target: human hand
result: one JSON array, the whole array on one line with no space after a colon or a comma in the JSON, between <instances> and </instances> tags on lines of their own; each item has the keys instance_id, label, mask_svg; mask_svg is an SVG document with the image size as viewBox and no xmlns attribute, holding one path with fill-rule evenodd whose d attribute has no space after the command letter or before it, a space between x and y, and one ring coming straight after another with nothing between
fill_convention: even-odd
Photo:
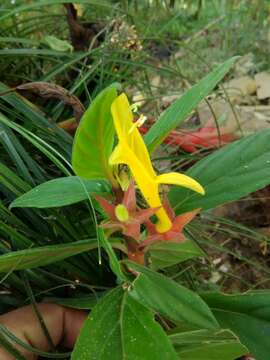
<instances>
[{"instance_id":1,"label":"human hand","mask_svg":"<svg viewBox=\"0 0 270 360\"><path fill-rule=\"evenodd\" d=\"M79 333L81 327L87 315L84 311L67 308L54 304L42 303L37 305L39 311L45 323L54 344L56 346L61 343L66 347L72 349ZM43 331L32 306L28 305L0 316L0 324L3 325L17 337L26 343L33 347L46 352L50 350L50 345ZM31 353L17 344L17 348L28 360L36 360L37 356ZM0 347L0 360L17 360L12 356L6 350Z\"/></svg>"}]
</instances>

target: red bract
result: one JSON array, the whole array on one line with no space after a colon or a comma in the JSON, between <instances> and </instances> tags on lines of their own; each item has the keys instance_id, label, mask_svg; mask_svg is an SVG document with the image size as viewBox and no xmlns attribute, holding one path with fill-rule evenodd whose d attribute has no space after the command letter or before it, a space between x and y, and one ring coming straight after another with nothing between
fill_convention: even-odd
<instances>
[{"instance_id":1,"label":"red bract","mask_svg":"<svg viewBox=\"0 0 270 360\"><path fill-rule=\"evenodd\" d=\"M154 225L149 221L147 221L146 226L148 230L149 234L147 238L140 244L139 249L143 249L152 244L159 241L183 242L185 239L183 232L184 227L199 213L200 209L196 209L192 211L182 214L176 217L173 210L170 206L168 202L165 206L168 213L172 222L172 228L166 232L162 233L157 232Z\"/></svg>"},{"instance_id":2,"label":"red bract","mask_svg":"<svg viewBox=\"0 0 270 360\"><path fill-rule=\"evenodd\" d=\"M207 126L196 131L192 131L188 133L184 133L176 130L170 132L170 134L165 138L164 143L171 145L177 146L181 148L187 152L192 153L202 148L208 149L227 144L237 139L237 137L233 134L229 134L223 133L222 127L220 130L221 135L219 136L216 127ZM145 133L149 130L145 127L140 127L139 129L141 133Z\"/></svg>"},{"instance_id":3,"label":"red bract","mask_svg":"<svg viewBox=\"0 0 270 360\"><path fill-rule=\"evenodd\" d=\"M108 216L110 220L105 223L100 225L101 227L109 229L113 232L120 230L126 236L133 238L138 243L140 239L140 230L141 224L146 223L149 219L159 208L137 209L135 191L135 185L132 181L128 189L124 194L123 199L121 203L116 205L112 204L102 197L97 195L95 197ZM121 210L123 211L123 215L126 215L121 217ZM123 207L121 209L119 205Z\"/></svg>"},{"instance_id":4,"label":"red bract","mask_svg":"<svg viewBox=\"0 0 270 360\"><path fill-rule=\"evenodd\" d=\"M176 131L174 132L172 131L167 140L168 144L175 144L177 145L187 152L192 153L202 148L208 149L211 148L224 145L233 141L236 139L234 135L230 134L223 134L219 135L216 128L212 127L204 127L197 131L184 134Z\"/></svg>"},{"instance_id":5,"label":"red bract","mask_svg":"<svg viewBox=\"0 0 270 360\"><path fill-rule=\"evenodd\" d=\"M168 231L161 233L157 232L155 224L151 222L150 218L159 208L138 209L136 203L135 189L134 182L131 183L128 189L124 194L122 202L115 205L100 196L96 196L96 199L109 217L108 221L100 226L109 230L111 234L116 231L120 231L125 235L124 240L127 247L129 259L140 264L144 264L144 254L147 247L155 242L166 241L181 242L185 240L185 237L183 233L184 226L188 224L196 215L201 209L197 209L183 214L176 217L174 212L167 200L164 205L163 205L172 223L172 227ZM142 242L140 238L141 225L144 224L148 231L148 237Z\"/></svg>"}]
</instances>

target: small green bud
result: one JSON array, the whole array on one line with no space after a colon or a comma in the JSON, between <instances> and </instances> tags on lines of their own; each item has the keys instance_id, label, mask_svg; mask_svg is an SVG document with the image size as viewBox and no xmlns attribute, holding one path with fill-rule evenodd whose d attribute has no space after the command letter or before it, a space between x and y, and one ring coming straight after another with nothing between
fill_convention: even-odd
<instances>
[{"instance_id":1,"label":"small green bud","mask_svg":"<svg viewBox=\"0 0 270 360\"><path fill-rule=\"evenodd\" d=\"M115 214L118 220L122 222L126 222L129 218L129 214L127 209L124 205L120 204L115 207Z\"/></svg>"}]
</instances>

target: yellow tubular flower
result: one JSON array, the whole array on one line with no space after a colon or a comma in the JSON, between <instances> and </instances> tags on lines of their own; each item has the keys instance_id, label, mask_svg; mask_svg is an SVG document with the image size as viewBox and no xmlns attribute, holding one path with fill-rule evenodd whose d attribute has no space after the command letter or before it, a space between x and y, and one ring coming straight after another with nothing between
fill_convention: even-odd
<instances>
[{"instance_id":1,"label":"yellow tubular flower","mask_svg":"<svg viewBox=\"0 0 270 360\"><path fill-rule=\"evenodd\" d=\"M130 168L131 172L147 203L153 208L160 207L156 214L158 221L156 225L156 230L161 233L168 231L172 225L171 221L162 204L159 194L159 184L170 184L179 185L193 190L203 195L205 192L201 185L193 179L183 174L173 172L164 174L158 176L155 172L152 165L148 151L141 135L136 127L134 127L132 111L126 95L123 93L116 98L112 104L111 108L114 124L119 141L112 154L109 161L111 165L125 164Z\"/></svg>"}]
</instances>

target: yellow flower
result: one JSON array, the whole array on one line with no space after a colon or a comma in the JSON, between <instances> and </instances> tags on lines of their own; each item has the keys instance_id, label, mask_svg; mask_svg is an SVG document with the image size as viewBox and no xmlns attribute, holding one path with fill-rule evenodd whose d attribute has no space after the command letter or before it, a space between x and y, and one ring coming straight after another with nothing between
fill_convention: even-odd
<instances>
[{"instance_id":1,"label":"yellow flower","mask_svg":"<svg viewBox=\"0 0 270 360\"><path fill-rule=\"evenodd\" d=\"M126 164L130 169L132 174L146 201L150 207L154 208L161 207L156 213L158 220L156 226L156 230L161 233L168 231L172 225L171 221L168 215L162 205L161 199L159 195L159 184L170 184L179 185L193 190L201 194L205 193L201 185L193 179L185 175L174 172L163 174L158 176L155 172L152 165L148 151L141 135L136 127L134 127L132 111L126 95L123 93L113 101L111 108L114 124L119 141L112 154L109 161L111 165Z\"/></svg>"}]
</instances>

